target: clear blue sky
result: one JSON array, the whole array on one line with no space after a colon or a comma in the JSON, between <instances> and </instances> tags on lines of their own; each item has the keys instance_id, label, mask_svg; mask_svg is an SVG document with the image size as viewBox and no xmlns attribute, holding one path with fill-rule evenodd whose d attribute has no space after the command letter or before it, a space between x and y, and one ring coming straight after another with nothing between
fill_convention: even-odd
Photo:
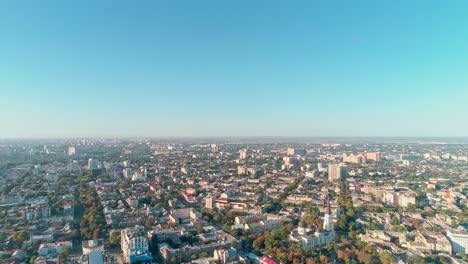
<instances>
[{"instance_id":1,"label":"clear blue sky","mask_svg":"<svg viewBox=\"0 0 468 264\"><path fill-rule=\"evenodd\" d=\"M0 137L175 136L468 136L468 1L264 1L246 0L224 1L115 1L34 1L0 1Z\"/></svg>"}]
</instances>

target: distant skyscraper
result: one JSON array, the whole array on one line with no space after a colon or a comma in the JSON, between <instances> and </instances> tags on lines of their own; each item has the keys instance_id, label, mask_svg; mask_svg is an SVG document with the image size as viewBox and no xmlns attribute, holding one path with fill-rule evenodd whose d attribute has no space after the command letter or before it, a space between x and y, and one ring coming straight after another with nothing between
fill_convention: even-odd
<instances>
[{"instance_id":1,"label":"distant skyscraper","mask_svg":"<svg viewBox=\"0 0 468 264\"><path fill-rule=\"evenodd\" d=\"M88 160L88 169L90 170L94 170L99 168L98 163L98 161L91 158L91 159Z\"/></svg>"},{"instance_id":2,"label":"distant skyscraper","mask_svg":"<svg viewBox=\"0 0 468 264\"><path fill-rule=\"evenodd\" d=\"M298 149L292 148L288 148L287 151L287 155L290 156L296 155L305 156L306 154L307 153L305 149Z\"/></svg>"},{"instance_id":3,"label":"distant skyscraper","mask_svg":"<svg viewBox=\"0 0 468 264\"><path fill-rule=\"evenodd\" d=\"M341 164L330 164L328 168L328 177L329 181L335 181L346 177L347 171L347 170L345 166Z\"/></svg>"},{"instance_id":4,"label":"distant skyscraper","mask_svg":"<svg viewBox=\"0 0 468 264\"><path fill-rule=\"evenodd\" d=\"M76 150L75 146L69 146L68 149L68 154L69 156L74 155L76 154Z\"/></svg>"},{"instance_id":5,"label":"distant skyscraper","mask_svg":"<svg viewBox=\"0 0 468 264\"><path fill-rule=\"evenodd\" d=\"M381 158L381 153L379 152L371 152L366 154L367 160L372 160L376 162L379 162Z\"/></svg>"},{"instance_id":6,"label":"distant skyscraper","mask_svg":"<svg viewBox=\"0 0 468 264\"><path fill-rule=\"evenodd\" d=\"M213 196L210 194L206 197L205 202L205 208L209 209L213 209L214 207L213 208L214 204L214 200L215 200Z\"/></svg>"},{"instance_id":7,"label":"distant skyscraper","mask_svg":"<svg viewBox=\"0 0 468 264\"><path fill-rule=\"evenodd\" d=\"M211 144L211 150L214 154L215 153L219 151L218 145L217 147L217 144Z\"/></svg>"},{"instance_id":8,"label":"distant skyscraper","mask_svg":"<svg viewBox=\"0 0 468 264\"><path fill-rule=\"evenodd\" d=\"M343 162L354 163L361 163L365 164L367 161L367 159L365 155L360 155L362 154L356 155L352 154L348 155L347 154L343 154Z\"/></svg>"},{"instance_id":9,"label":"distant skyscraper","mask_svg":"<svg viewBox=\"0 0 468 264\"><path fill-rule=\"evenodd\" d=\"M292 157L283 157L283 163L284 165L293 166L297 166L299 165L299 161L296 158Z\"/></svg>"},{"instance_id":10,"label":"distant skyscraper","mask_svg":"<svg viewBox=\"0 0 468 264\"><path fill-rule=\"evenodd\" d=\"M74 160L75 161L72 161L70 160L67 167L68 171L73 172L75 172L79 171L80 168L78 162Z\"/></svg>"},{"instance_id":11,"label":"distant skyscraper","mask_svg":"<svg viewBox=\"0 0 468 264\"><path fill-rule=\"evenodd\" d=\"M245 149L241 149L239 153L240 153L240 159L242 160L247 158L247 150Z\"/></svg>"}]
</instances>

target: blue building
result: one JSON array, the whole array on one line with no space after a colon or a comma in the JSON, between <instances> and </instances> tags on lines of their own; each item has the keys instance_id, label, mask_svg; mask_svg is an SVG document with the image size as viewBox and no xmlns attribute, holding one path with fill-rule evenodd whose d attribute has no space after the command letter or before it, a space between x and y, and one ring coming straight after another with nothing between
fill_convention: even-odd
<instances>
[{"instance_id":1,"label":"blue building","mask_svg":"<svg viewBox=\"0 0 468 264\"><path fill-rule=\"evenodd\" d=\"M130 249L130 252L129 257L130 263L137 263L135 262L144 263L152 263L153 257L151 253L147 249L143 248L133 248L135 249Z\"/></svg>"}]
</instances>

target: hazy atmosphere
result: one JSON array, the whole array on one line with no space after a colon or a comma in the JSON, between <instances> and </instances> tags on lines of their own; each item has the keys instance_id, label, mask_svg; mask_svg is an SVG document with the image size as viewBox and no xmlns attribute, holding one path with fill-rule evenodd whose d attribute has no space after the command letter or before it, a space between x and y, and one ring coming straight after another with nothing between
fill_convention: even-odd
<instances>
[{"instance_id":1,"label":"hazy atmosphere","mask_svg":"<svg viewBox=\"0 0 468 264\"><path fill-rule=\"evenodd\" d=\"M3 1L0 5L0 138L16 137L141 136L468 136L468 94L468 30L468 4L463 1L452 1L446 5L439 1L378 1L345 1L333 4L326 1L188 1L140 1L136 4L125 1Z\"/></svg>"}]
</instances>

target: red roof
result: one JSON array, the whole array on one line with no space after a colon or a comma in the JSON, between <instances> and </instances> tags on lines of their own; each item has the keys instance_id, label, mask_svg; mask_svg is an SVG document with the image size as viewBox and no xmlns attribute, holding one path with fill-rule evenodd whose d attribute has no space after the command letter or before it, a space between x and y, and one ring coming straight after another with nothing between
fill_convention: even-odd
<instances>
[{"instance_id":1,"label":"red roof","mask_svg":"<svg viewBox=\"0 0 468 264\"><path fill-rule=\"evenodd\" d=\"M185 191L182 191L182 194L186 197L192 197L192 198L197 196L194 194L189 193Z\"/></svg>"},{"instance_id":2,"label":"red roof","mask_svg":"<svg viewBox=\"0 0 468 264\"><path fill-rule=\"evenodd\" d=\"M147 182L147 185L151 187L156 189L160 189L161 188L160 185L159 185L155 182Z\"/></svg>"},{"instance_id":3,"label":"red roof","mask_svg":"<svg viewBox=\"0 0 468 264\"><path fill-rule=\"evenodd\" d=\"M279 262L275 261L272 259L266 256L261 257L260 259L262 263L271 264L279 264Z\"/></svg>"}]
</instances>

